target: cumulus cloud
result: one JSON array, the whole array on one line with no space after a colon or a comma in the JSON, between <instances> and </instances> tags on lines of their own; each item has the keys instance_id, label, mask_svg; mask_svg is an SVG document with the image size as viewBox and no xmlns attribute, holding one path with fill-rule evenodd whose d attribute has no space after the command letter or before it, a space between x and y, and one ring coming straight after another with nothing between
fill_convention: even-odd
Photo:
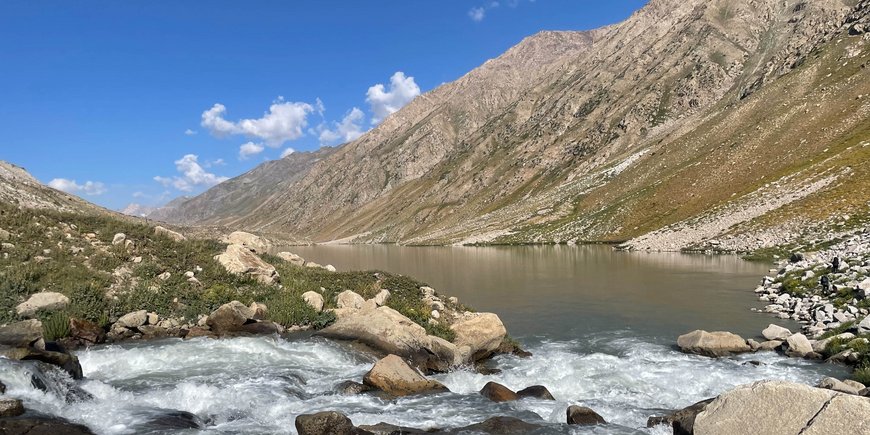
<instances>
[{"instance_id":1,"label":"cumulus cloud","mask_svg":"<svg viewBox=\"0 0 870 435\"><path fill-rule=\"evenodd\" d=\"M204 162L202 165L205 168L218 167L227 165L223 158L219 158L214 160Z\"/></svg>"},{"instance_id":2,"label":"cumulus cloud","mask_svg":"<svg viewBox=\"0 0 870 435\"><path fill-rule=\"evenodd\" d=\"M321 145L333 145L339 143L344 143L352 141L358 138L365 133L362 126L365 118L364 112L355 106L351 111L347 113L341 122L333 122L332 129L328 128L325 124L321 124L318 128L319 132L319 140Z\"/></svg>"},{"instance_id":3,"label":"cumulus cloud","mask_svg":"<svg viewBox=\"0 0 870 435\"><path fill-rule=\"evenodd\" d=\"M188 154L179 159L174 162L177 170L180 175L171 177L155 176L154 180L166 187L173 187L178 190L187 192L191 191L196 187L210 187L229 179L228 177L218 176L212 173L207 172L198 162L198 156L193 154Z\"/></svg>"},{"instance_id":4,"label":"cumulus cloud","mask_svg":"<svg viewBox=\"0 0 870 435\"><path fill-rule=\"evenodd\" d=\"M184 133L185 135L192 136L197 134L198 132L194 130L190 129L187 129Z\"/></svg>"},{"instance_id":5,"label":"cumulus cloud","mask_svg":"<svg viewBox=\"0 0 870 435\"><path fill-rule=\"evenodd\" d=\"M282 158L284 158L294 153L295 153L295 149L289 147L285 149L280 156Z\"/></svg>"},{"instance_id":6,"label":"cumulus cloud","mask_svg":"<svg viewBox=\"0 0 870 435\"><path fill-rule=\"evenodd\" d=\"M226 107L218 103L202 113L201 125L206 128L217 137L224 137L232 135L242 135L263 140L266 145L277 148L286 142L298 139L304 134L304 130L307 125L307 116L317 109L308 103L296 102L285 102L280 96L270 107L268 112L264 113L263 117L256 119L244 119L234 122L225 119Z\"/></svg>"},{"instance_id":7,"label":"cumulus cloud","mask_svg":"<svg viewBox=\"0 0 870 435\"><path fill-rule=\"evenodd\" d=\"M101 195L107 192L107 190L104 184L100 182L87 181L83 184L79 184L74 180L59 178L55 178L48 183L49 186L55 189L74 194L82 193L86 195L93 196Z\"/></svg>"},{"instance_id":8,"label":"cumulus cloud","mask_svg":"<svg viewBox=\"0 0 870 435\"><path fill-rule=\"evenodd\" d=\"M475 7L469 10L468 15L473 21L477 22L481 22L485 18L486 10L482 7Z\"/></svg>"},{"instance_id":9,"label":"cumulus cloud","mask_svg":"<svg viewBox=\"0 0 870 435\"><path fill-rule=\"evenodd\" d=\"M240 146L239 153L239 159L245 160L252 156L259 154L264 151L264 145L252 142L248 142Z\"/></svg>"},{"instance_id":10,"label":"cumulus cloud","mask_svg":"<svg viewBox=\"0 0 870 435\"><path fill-rule=\"evenodd\" d=\"M366 100L369 104L373 113L372 124L379 124L384 118L397 111L420 94L420 88L415 82L413 77L406 77L404 73L400 71L393 74L390 80L389 90L382 84L376 84L368 89Z\"/></svg>"}]
</instances>

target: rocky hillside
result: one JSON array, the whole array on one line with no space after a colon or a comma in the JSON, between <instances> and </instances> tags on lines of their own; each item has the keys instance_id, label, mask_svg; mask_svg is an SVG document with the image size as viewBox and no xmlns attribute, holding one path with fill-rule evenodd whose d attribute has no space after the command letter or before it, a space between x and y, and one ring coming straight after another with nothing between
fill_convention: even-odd
<instances>
[{"instance_id":1,"label":"rocky hillside","mask_svg":"<svg viewBox=\"0 0 870 435\"><path fill-rule=\"evenodd\" d=\"M458 80L424 94L363 137L341 147L267 163L160 216L169 222L225 225L319 241L390 242L413 244L626 241L635 249L699 249L750 250L846 230L866 223L870 198L868 98L870 91L867 27L870 2L843 0L794 1L768 0L654 0L623 23L589 32L544 32L531 37Z\"/></svg>"},{"instance_id":2,"label":"rocky hillside","mask_svg":"<svg viewBox=\"0 0 870 435\"><path fill-rule=\"evenodd\" d=\"M70 212L87 212L112 213L108 211L83 200L76 196L59 191L42 184L23 168L7 162L0 160L0 203L9 204L19 207L35 209L43 209Z\"/></svg>"}]
</instances>

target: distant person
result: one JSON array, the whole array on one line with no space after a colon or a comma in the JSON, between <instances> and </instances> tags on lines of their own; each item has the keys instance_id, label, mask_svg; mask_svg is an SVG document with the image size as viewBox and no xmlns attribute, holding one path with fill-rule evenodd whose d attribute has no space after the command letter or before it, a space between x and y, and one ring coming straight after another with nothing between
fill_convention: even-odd
<instances>
[{"instance_id":1,"label":"distant person","mask_svg":"<svg viewBox=\"0 0 870 435\"><path fill-rule=\"evenodd\" d=\"M840 260L838 256L837 256L833 258L831 268L832 273L835 273L839 271L840 267Z\"/></svg>"},{"instance_id":2,"label":"distant person","mask_svg":"<svg viewBox=\"0 0 870 435\"><path fill-rule=\"evenodd\" d=\"M828 276L824 275L823 277L822 275L820 282L822 289L824 293L829 293L830 291L830 280Z\"/></svg>"}]
</instances>

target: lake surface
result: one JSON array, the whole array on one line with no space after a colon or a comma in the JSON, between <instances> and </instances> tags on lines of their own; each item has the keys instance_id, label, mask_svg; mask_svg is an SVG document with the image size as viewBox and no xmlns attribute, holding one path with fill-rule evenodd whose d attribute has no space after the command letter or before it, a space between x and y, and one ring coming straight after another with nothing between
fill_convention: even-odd
<instances>
[{"instance_id":1,"label":"lake surface","mask_svg":"<svg viewBox=\"0 0 870 435\"><path fill-rule=\"evenodd\" d=\"M762 307L753 290L771 266L748 262L736 256L717 256L670 253L643 253L614 251L610 246L444 247L406 247L391 245L319 245L286 248L310 261L333 265L339 270L380 270L412 276L429 284L442 294L458 297L463 303L480 311L490 311L499 314L513 336L526 339L546 338L552 340L572 339L595 332L626 331L657 342L673 343L678 335L696 329L732 331L745 337L757 336L771 321L796 331L798 324L749 311L751 307Z\"/></svg>"},{"instance_id":2,"label":"lake surface","mask_svg":"<svg viewBox=\"0 0 870 435\"><path fill-rule=\"evenodd\" d=\"M341 269L377 269L412 275L479 310L498 312L512 335L534 354L528 359L503 354L492 361L501 373L484 375L465 369L433 376L451 389L449 393L384 400L376 395L345 396L335 393L335 386L346 380L360 381L376 359L346 344L304 334L213 340L203 338L101 346L78 352L86 379L76 383L63 373L40 373L33 365L0 359L0 375L9 396L23 399L28 410L61 416L86 425L99 434L294 434L296 415L331 410L343 412L357 425L386 423L421 428L455 428L477 423L494 416L513 416L542 426L539 434L671 434L670 427L645 428L647 418L715 396L735 386L765 379L779 379L815 385L824 375L847 376L843 367L789 358L768 352L716 359L684 354L673 348L677 335L696 328L722 329L753 336L775 319L748 311L757 302L752 290L768 267L725 256L621 253L606 247L415 248L392 246L314 246L288 249L320 264L332 264ZM528 399L495 404L477 393L490 380L516 390L538 384L548 387L557 401ZM566 407L573 404L591 407L609 422L589 429L564 425ZM199 430L176 430L154 425L154 419L175 411L191 412L203 422ZM30 379L35 373L47 381L48 391L35 389ZM81 389L92 397L82 399L68 400L71 391Z\"/></svg>"}]
</instances>

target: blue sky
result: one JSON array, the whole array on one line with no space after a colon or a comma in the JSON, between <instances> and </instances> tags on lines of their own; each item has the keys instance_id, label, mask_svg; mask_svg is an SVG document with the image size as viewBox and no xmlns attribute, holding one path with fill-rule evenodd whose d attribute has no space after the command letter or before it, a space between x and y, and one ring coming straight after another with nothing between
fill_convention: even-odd
<instances>
[{"instance_id":1,"label":"blue sky","mask_svg":"<svg viewBox=\"0 0 870 435\"><path fill-rule=\"evenodd\" d=\"M218 181L241 174L265 160L278 158L285 152L317 149L321 144L336 145L358 136L419 93L455 79L539 30L585 30L620 21L645 4L645 0L606 1L578 0L232 1L73 1L5 0L0 7L0 158L25 167L38 179L115 210L133 202L155 205L177 196L197 194Z\"/></svg>"}]
</instances>

